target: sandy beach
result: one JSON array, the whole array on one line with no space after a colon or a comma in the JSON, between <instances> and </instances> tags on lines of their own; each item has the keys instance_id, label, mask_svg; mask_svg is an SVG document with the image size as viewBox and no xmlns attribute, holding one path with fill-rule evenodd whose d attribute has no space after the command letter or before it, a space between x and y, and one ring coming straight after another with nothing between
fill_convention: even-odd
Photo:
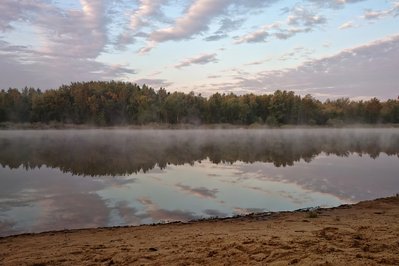
<instances>
[{"instance_id":1,"label":"sandy beach","mask_svg":"<svg viewBox=\"0 0 399 266\"><path fill-rule=\"evenodd\" d=\"M0 238L0 265L205 265L376 265L399 265L399 196L368 201L352 205L344 205L336 208L266 214L255 214L243 217L202 221L133 227L106 228L73 230L20 235Z\"/></svg>"}]
</instances>

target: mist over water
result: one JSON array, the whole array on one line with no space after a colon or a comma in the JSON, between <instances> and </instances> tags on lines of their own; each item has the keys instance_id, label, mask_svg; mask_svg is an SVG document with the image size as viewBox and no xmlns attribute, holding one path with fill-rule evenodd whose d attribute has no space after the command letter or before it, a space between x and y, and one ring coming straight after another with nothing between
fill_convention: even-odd
<instances>
[{"instance_id":1,"label":"mist over water","mask_svg":"<svg viewBox=\"0 0 399 266\"><path fill-rule=\"evenodd\" d=\"M313 158L322 153L346 156L355 153L361 155L366 154L374 158L382 154L399 156L399 129L293 129L251 130L245 129L239 130L75 130L61 131L57 130L39 131L0 131L0 164L4 167L17 168L21 166L28 169L43 166L55 168L78 175L87 175L91 176L104 175L115 176L136 173L140 171L147 171L156 167L165 168L168 164L179 165L208 159L213 163L232 163L239 161L248 163L259 162L266 162L273 163L276 167L289 166L301 160L311 162Z\"/></svg>"},{"instance_id":2,"label":"mist over water","mask_svg":"<svg viewBox=\"0 0 399 266\"><path fill-rule=\"evenodd\" d=\"M251 212L289 210L312 206L334 206L344 203L389 196L399 192L399 130L394 128L352 129L280 129L188 130L86 130L0 131L0 236L24 232L37 232L57 229L140 224L167 221L183 221L213 216L221 217Z\"/></svg>"}]
</instances>

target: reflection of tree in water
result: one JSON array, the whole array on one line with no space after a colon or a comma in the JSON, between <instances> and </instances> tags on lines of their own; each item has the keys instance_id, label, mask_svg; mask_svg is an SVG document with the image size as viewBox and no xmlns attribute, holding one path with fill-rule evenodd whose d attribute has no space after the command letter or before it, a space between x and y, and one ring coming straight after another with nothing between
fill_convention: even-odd
<instances>
[{"instance_id":1,"label":"reflection of tree in water","mask_svg":"<svg viewBox=\"0 0 399 266\"><path fill-rule=\"evenodd\" d=\"M139 171L147 171L157 166L164 169L168 164L179 165L187 163L192 164L197 161L207 159L214 163L233 163L237 161L242 161L248 163L259 162L269 162L278 167L291 165L302 159L309 162L320 153L332 154L340 156L347 156L353 153L368 154L374 159L381 153L399 156L399 131L394 129L288 129L284 130L181 130L174 131L170 130L155 131L147 130L111 130L57 131L3 131L0 135L0 162L3 167L17 168L22 166L28 169L45 165L78 175L121 175L135 173Z\"/></svg>"}]
</instances>

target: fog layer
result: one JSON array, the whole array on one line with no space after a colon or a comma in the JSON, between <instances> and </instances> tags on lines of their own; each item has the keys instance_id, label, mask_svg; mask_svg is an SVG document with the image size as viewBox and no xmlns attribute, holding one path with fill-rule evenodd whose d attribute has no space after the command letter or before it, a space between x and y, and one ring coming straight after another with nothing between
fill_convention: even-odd
<instances>
[{"instance_id":1,"label":"fog layer","mask_svg":"<svg viewBox=\"0 0 399 266\"><path fill-rule=\"evenodd\" d=\"M377 157L382 153L399 157L399 130L391 128L383 129L316 129L226 130L75 130L59 131L55 130L33 131L0 131L0 164L14 169L22 166L28 169L42 166L46 166L79 175L121 175L135 173L139 171L147 171L157 166L164 168L169 164L178 165L208 159L213 163L242 161L247 163L260 162L269 162L278 167L290 166L301 160L309 162L316 156L322 153L346 156L355 153L360 155L367 154L373 158Z\"/></svg>"}]
</instances>

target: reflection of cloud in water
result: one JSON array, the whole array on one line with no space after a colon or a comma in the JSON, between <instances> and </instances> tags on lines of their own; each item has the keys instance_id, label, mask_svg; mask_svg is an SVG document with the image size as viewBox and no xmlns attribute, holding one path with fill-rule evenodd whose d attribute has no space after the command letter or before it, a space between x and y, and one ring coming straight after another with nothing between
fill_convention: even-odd
<instances>
[{"instance_id":1,"label":"reflection of cloud in water","mask_svg":"<svg viewBox=\"0 0 399 266\"><path fill-rule=\"evenodd\" d=\"M397 159L399 151L399 129L353 130L310 130L294 130L204 131L200 130L186 131L91 131L57 132L53 131L25 133L0 132L0 165L0 183L0 232L16 229L30 231L96 226L135 224L164 221L190 220L202 215L217 216L232 215L234 211L242 213L261 211L263 207L273 210L291 209L327 203L340 204L339 196L343 201L368 199L395 194L399 185ZM71 174L98 175L94 178L82 178ZM20 215L27 210L36 214ZM101 174L113 174L114 178L105 177ZM33 170L29 167L49 165ZM371 155L360 158L357 153ZM275 167L293 164L293 167ZM194 162L193 168L187 166ZM52 166L61 170L50 169ZM388 156L380 152L394 155Z\"/></svg>"},{"instance_id":2,"label":"reflection of cloud in water","mask_svg":"<svg viewBox=\"0 0 399 266\"><path fill-rule=\"evenodd\" d=\"M145 212L148 216L150 218L155 222L164 221L186 221L193 220L198 218L199 217L194 214L195 213L190 211L176 210L168 210L160 209L158 205L152 202L149 198L145 197L143 197L138 199L139 203L140 203L144 206L145 210Z\"/></svg>"},{"instance_id":3,"label":"reflection of cloud in water","mask_svg":"<svg viewBox=\"0 0 399 266\"><path fill-rule=\"evenodd\" d=\"M0 215L0 237L3 236L10 235L16 233L17 233L14 229L16 222L12 221L8 219L2 219Z\"/></svg>"},{"instance_id":4,"label":"reflection of cloud in water","mask_svg":"<svg viewBox=\"0 0 399 266\"><path fill-rule=\"evenodd\" d=\"M155 180L155 181L160 183L164 181L163 178L159 177L160 176L148 175L147 177L152 179Z\"/></svg>"},{"instance_id":5,"label":"reflection of cloud in water","mask_svg":"<svg viewBox=\"0 0 399 266\"><path fill-rule=\"evenodd\" d=\"M312 201L312 197L304 193L301 193L299 194L286 191L277 191L277 194L282 197L291 200L291 202L301 205L305 204L306 202L310 202Z\"/></svg>"},{"instance_id":6,"label":"reflection of cloud in water","mask_svg":"<svg viewBox=\"0 0 399 266\"><path fill-rule=\"evenodd\" d=\"M266 189L264 189L259 187L251 186L245 186L245 187L253 190L262 192L268 194L273 194L274 191Z\"/></svg>"},{"instance_id":7,"label":"reflection of cloud in water","mask_svg":"<svg viewBox=\"0 0 399 266\"><path fill-rule=\"evenodd\" d=\"M287 191L279 190L265 189L260 187L250 186L244 186L244 187L267 194L268 195L273 195L278 196L282 198L288 199L293 203L300 205L302 205L308 202L312 202L313 199L308 194L299 192L300 191Z\"/></svg>"},{"instance_id":8,"label":"reflection of cloud in water","mask_svg":"<svg viewBox=\"0 0 399 266\"><path fill-rule=\"evenodd\" d=\"M192 187L185 185L179 184L175 185L181 190L191 195L197 196L203 198L216 198L216 194L220 191L218 189L214 188L215 189L210 189L203 187Z\"/></svg>"},{"instance_id":9,"label":"reflection of cloud in water","mask_svg":"<svg viewBox=\"0 0 399 266\"><path fill-rule=\"evenodd\" d=\"M203 211L203 213L211 217L224 217L228 216L227 214L218 210L214 209L207 209Z\"/></svg>"},{"instance_id":10,"label":"reflection of cloud in water","mask_svg":"<svg viewBox=\"0 0 399 266\"><path fill-rule=\"evenodd\" d=\"M0 186L0 194L2 198L11 199L24 199L29 200L35 198L40 198L46 195L53 195L73 193L85 193L97 191L111 184L117 183L119 179L88 179L75 176L69 176L66 178L65 174L58 170L44 167L39 169L34 169L27 171L21 167L20 168L11 170L10 169L0 168L1 179L2 186Z\"/></svg>"},{"instance_id":11,"label":"reflection of cloud in water","mask_svg":"<svg viewBox=\"0 0 399 266\"><path fill-rule=\"evenodd\" d=\"M105 200L98 195L97 192L107 187L120 188L137 180L134 178L119 178L119 177L103 179L82 178L78 176L66 175L59 170L44 168L27 171L23 169L17 169L13 170L0 168L0 180L4 186L0 186L0 210L7 222L6 224L14 228L16 233L35 231L33 232L72 228L107 226L109 217L110 211L106 205ZM24 212L31 210L35 213L33 218ZM0 234L4 234L3 229L0 229Z\"/></svg>"},{"instance_id":12,"label":"reflection of cloud in water","mask_svg":"<svg viewBox=\"0 0 399 266\"><path fill-rule=\"evenodd\" d=\"M0 210L1 212L5 212L10 210L14 208L21 207L26 207L30 205L33 201L37 201L38 199L37 197L35 198L26 199L24 198L19 199L17 195L15 195L12 199L2 200L0 203Z\"/></svg>"},{"instance_id":13,"label":"reflection of cloud in water","mask_svg":"<svg viewBox=\"0 0 399 266\"><path fill-rule=\"evenodd\" d=\"M138 180L139 179L135 178L117 177L116 178L103 180L106 187L116 187L114 188L120 187L124 187L124 186L138 182Z\"/></svg>"},{"instance_id":14,"label":"reflection of cloud in water","mask_svg":"<svg viewBox=\"0 0 399 266\"><path fill-rule=\"evenodd\" d=\"M165 172L168 167L167 165L164 169L159 168L159 165L158 167L154 167L154 168L147 171L146 173L151 174L160 174L165 173Z\"/></svg>"},{"instance_id":15,"label":"reflection of cloud in water","mask_svg":"<svg viewBox=\"0 0 399 266\"><path fill-rule=\"evenodd\" d=\"M211 173L206 174L210 177L219 177L222 175Z\"/></svg>"},{"instance_id":16,"label":"reflection of cloud in water","mask_svg":"<svg viewBox=\"0 0 399 266\"><path fill-rule=\"evenodd\" d=\"M284 183L296 184L306 190L311 191L330 194L347 201L351 201L356 202L362 200L372 199L392 195L396 193L399 186L399 180L397 176L398 169L397 164L397 158L385 155L381 155L377 160L366 156L360 157L357 155L351 155L347 157L329 156L323 156L315 158L311 165L304 162L298 163L292 167L286 168L276 168L269 164L258 163L243 165L239 167L244 176L249 176L257 179L261 181L272 181Z\"/></svg>"},{"instance_id":17,"label":"reflection of cloud in water","mask_svg":"<svg viewBox=\"0 0 399 266\"><path fill-rule=\"evenodd\" d=\"M129 206L129 202L125 201L121 201L116 203L114 209L116 209L120 217L122 217L125 223L131 225L138 225L142 223L142 219L148 218L144 215L140 215L138 210L136 208Z\"/></svg>"},{"instance_id":18,"label":"reflection of cloud in water","mask_svg":"<svg viewBox=\"0 0 399 266\"><path fill-rule=\"evenodd\" d=\"M234 213L238 215L245 215L253 213L258 213L268 211L268 210L261 208L245 208L235 207L234 209Z\"/></svg>"},{"instance_id":19,"label":"reflection of cloud in water","mask_svg":"<svg viewBox=\"0 0 399 266\"><path fill-rule=\"evenodd\" d=\"M44 200L39 201L40 211L39 217L32 229L35 231L59 230L66 228L83 228L105 226L108 224L108 219L110 211L101 197L96 194L90 193L91 194L76 193L74 194L69 194L51 197Z\"/></svg>"}]
</instances>

